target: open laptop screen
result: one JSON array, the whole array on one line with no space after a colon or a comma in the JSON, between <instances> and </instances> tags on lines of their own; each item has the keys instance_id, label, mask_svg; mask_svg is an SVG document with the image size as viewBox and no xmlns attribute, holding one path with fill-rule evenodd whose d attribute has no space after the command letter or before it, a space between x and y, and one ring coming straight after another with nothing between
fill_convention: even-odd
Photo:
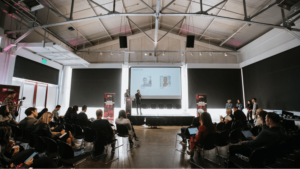
<instances>
[{"instance_id":1,"label":"open laptop screen","mask_svg":"<svg viewBox=\"0 0 300 169\"><path fill-rule=\"evenodd\" d=\"M252 132L249 130L244 130L246 131L242 131L243 135L247 138L249 138L253 136Z\"/></svg>"}]
</instances>

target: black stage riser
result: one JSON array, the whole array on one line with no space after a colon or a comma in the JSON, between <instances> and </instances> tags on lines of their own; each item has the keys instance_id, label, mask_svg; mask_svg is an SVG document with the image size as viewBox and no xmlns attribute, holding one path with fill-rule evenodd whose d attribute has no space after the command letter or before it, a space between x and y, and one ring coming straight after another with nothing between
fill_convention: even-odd
<instances>
[{"instance_id":1,"label":"black stage riser","mask_svg":"<svg viewBox=\"0 0 300 169\"><path fill-rule=\"evenodd\" d=\"M194 117L195 116L128 116L133 125L141 125L145 124L149 126L190 126Z\"/></svg>"}]
</instances>

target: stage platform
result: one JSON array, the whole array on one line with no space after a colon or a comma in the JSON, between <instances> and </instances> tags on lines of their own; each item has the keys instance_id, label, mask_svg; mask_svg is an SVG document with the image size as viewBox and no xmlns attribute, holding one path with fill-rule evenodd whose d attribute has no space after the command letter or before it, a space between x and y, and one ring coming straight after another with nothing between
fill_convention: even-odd
<instances>
[{"instance_id":1,"label":"stage platform","mask_svg":"<svg viewBox=\"0 0 300 169\"><path fill-rule=\"evenodd\" d=\"M133 125L145 125L143 124L150 126L190 126L192 123L192 121L195 116L152 116L144 116L142 115L138 116L134 115L132 116L128 116Z\"/></svg>"}]
</instances>

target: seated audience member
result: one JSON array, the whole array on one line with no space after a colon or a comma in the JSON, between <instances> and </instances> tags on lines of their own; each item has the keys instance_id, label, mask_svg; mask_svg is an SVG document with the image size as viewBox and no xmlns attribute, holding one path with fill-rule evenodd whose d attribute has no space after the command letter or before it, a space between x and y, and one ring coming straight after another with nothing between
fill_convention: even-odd
<instances>
[{"instance_id":1,"label":"seated audience member","mask_svg":"<svg viewBox=\"0 0 300 169\"><path fill-rule=\"evenodd\" d=\"M195 138L191 136L190 140L191 150L186 152L189 156L190 154L192 158L193 157L195 149L195 145L197 145L201 147L203 146L203 141L206 135L216 132L216 130L215 126L212 122L212 120L210 114L206 112L205 112L200 115L200 122L201 126L199 127L198 132L195 137Z\"/></svg>"},{"instance_id":2,"label":"seated audience member","mask_svg":"<svg viewBox=\"0 0 300 169\"><path fill-rule=\"evenodd\" d=\"M71 116L73 109L72 107L69 107L66 113L63 117L67 123L71 123Z\"/></svg>"},{"instance_id":3,"label":"seated audience member","mask_svg":"<svg viewBox=\"0 0 300 169\"><path fill-rule=\"evenodd\" d=\"M28 116L24 118L19 124L20 129L25 130L32 130L34 126L34 125L38 120L36 118L38 114L37 111L37 109L33 107L32 107L25 109L25 114Z\"/></svg>"},{"instance_id":4,"label":"seated audience member","mask_svg":"<svg viewBox=\"0 0 300 169\"><path fill-rule=\"evenodd\" d=\"M46 112L48 112L48 110L49 109L45 108L40 112L38 114L37 119L38 119Z\"/></svg>"},{"instance_id":5,"label":"seated audience member","mask_svg":"<svg viewBox=\"0 0 300 169\"><path fill-rule=\"evenodd\" d=\"M13 118L13 117L9 111L9 107L6 105L2 105L0 108L0 122L5 122L9 123L18 124Z\"/></svg>"},{"instance_id":6,"label":"seated audience member","mask_svg":"<svg viewBox=\"0 0 300 169\"><path fill-rule=\"evenodd\" d=\"M34 128L35 128L32 133L32 135L42 136L51 138L52 139L61 139L62 141L66 141L69 145L74 146L73 139L71 132L67 133L64 137L60 138L59 137L64 134L65 134L65 130L63 130L60 132L51 132L51 130L49 124L49 123L52 119L53 118L53 114L49 112L45 112L42 117L34 124Z\"/></svg>"},{"instance_id":7,"label":"seated audience member","mask_svg":"<svg viewBox=\"0 0 300 169\"><path fill-rule=\"evenodd\" d=\"M229 99L226 104L225 107L225 109L231 109L233 105L232 104L230 99Z\"/></svg>"},{"instance_id":8,"label":"seated audience member","mask_svg":"<svg viewBox=\"0 0 300 169\"><path fill-rule=\"evenodd\" d=\"M253 106L251 100L248 100L247 103L247 108L246 106L247 110L247 120L253 122L252 120L253 120L252 116L252 112Z\"/></svg>"},{"instance_id":9,"label":"seated audience member","mask_svg":"<svg viewBox=\"0 0 300 169\"><path fill-rule=\"evenodd\" d=\"M194 117L192 121L192 123L190 127L195 127L199 128L200 124L201 125L199 121L200 121L200 116L202 112L203 114L204 110L202 109L198 109L197 116L198 117ZM181 128L181 132L182 142L181 140L180 144L185 145L186 145L186 138L189 138L190 136L188 131L186 127L182 127L184 128Z\"/></svg>"},{"instance_id":10,"label":"seated audience member","mask_svg":"<svg viewBox=\"0 0 300 169\"><path fill-rule=\"evenodd\" d=\"M10 126L6 124L0 124L0 168L15 168L22 163L24 164L20 167L23 168L27 168L31 167L36 168L56 168L56 166L53 160L53 158L49 157L40 157L39 159L38 155L30 159L29 161L25 162L25 160L31 156L34 152L34 149L30 149L26 150L20 152L20 149L17 145L14 149L13 147L15 146L15 142L11 140L10 141L12 130Z\"/></svg>"},{"instance_id":11,"label":"seated audience member","mask_svg":"<svg viewBox=\"0 0 300 169\"><path fill-rule=\"evenodd\" d=\"M125 125L127 127L129 135L130 135L129 139L130 143L133 143L132 140L134 137L137 142L138 140L138 138L135 133L134 130L133 125L132 127L131 123L129 119L127 119L126 112L124 110L120 110L119 112L119 116L118 117L115 121L116 125Z\"/></svg>"},{"instance_id":12,"label":"seated audience member","mask_svg":"<svg viewBox=\"0 0 300 169\"><path fill-rule=\"evenodd\" d=\"M236 108L237 106L239 111L240 109L242 111L244 107L243 106L243 105L240 100L239 98L237 101Z\"/></svg>"},{"instance_id":13,"label":"seated audience member","mask_svg":"<svg viewBox=\"0 0 300 169\"><path fill-rule=\"evenodd\" d=\"M87 107L85 104L82 108L82 111L77 115L77 119L79 123L80 126L85 126L83 127L87 126L88 120L88 118L86 114L87 108Z\"/></svg>"},{"instance_id":14,"label":"seated audience member","mask_svg":"<svg viewBox=\"0 0 300 169\"><path fill-rule=\"evenodd\" d=\"M263 111L257 111L257 115L260 123L259 123L256 125L254 126L259 126L263 128L261 129L268 129L269 128L266 124L266 118L267 112L262 110Z\"/></svg>"},{"instance_id":15,"label":"seated audience member","mask_svg":"<svg viewBox=\"0 0 300 169\"><path fill-rule=\"evenodd\" d=\"M263 124L261 120L258 116L258 115L261 111L265 111L261 108L258 108L256 111L256 115L254 116L255 120L255 126L261 126Z\"/></svg>"},{"instance_id":16,"label":"seated audience member","mask_svg":"<svg viewBox=\"0 0 300 169\"><path fill-rule=\"evenodd\" d=\"M270 129L265 129L260 132L257 137L253 137L253 140L248 141L244 142L240 145L233 145L229 147L230 156L234 156L236 154L241 154L245 156L249 157L254 150L261 147L266 146L271 146L281 142L285 139L285 135L282 131L279 126L280 122L280 118L277 114L273 113L267 113L266 118L266 124L269 128Z\"/></svg>"},{"instance_id":17,"label":"seated audience member","mask_svg":"<svg viewBox=\"0 0 300 169\"><path fill-rule=\"evenodd\" d=\"M112 142L115 138L115 134L113 130L111 125L108 120L104 119L104 120L102 119L103 113L104 112L100 109L99 108L96 112L97 120L96 120L91 124L91 128L97 131L103 131L107 136L108 140L105 141L110 142ZM101 146L101 139L100 139L96 141L95 145L96 147L99 143ZM112 146L112 150L113 152L115 148L115 144L113 142ZM97 147L94 148L97 149Z\"/></svg>"},{"instance_id":18,"label":"seated audience member","mask_svg":"<svg viewBox=\"0 0 300 169\"><path fill-rule=\"evenodd\" d=\"M232 114L232 109L226 109L226 115L225 117L221 116L220 117L220 122L225 124L225 129L230 129L231 127L231 121L232 121L234 120L234 116Z\"/></svg>"},{"instance_id":19,"label":"seated audience member","mask_svg":"<svg viewBox=\"0 0 300 169\"><path fill-rule=\"evenodd\" d=\"M71 119L71 124L77 124L77 115L78 107L79 106L75 105L74 104L71 114L70 118L71 117L70 121Z\"/></svg>"},{"instance_id":20,"label":"seated audience member","mask_svg":"<svg viewBox=\"0 0 300 169\"><path fill-rule=\"evenodd\" d=\"M55 122L58 122L59 118L59 112L57 111L59 111L61 107L62 106L58 105L56 107L52 112L52 114L55 116L53 117Z\"/></svg>"},{"instance_id":21,"label":"seated audience member","mask_svg":"<svg viewBox=\"0 0 300 169\"><path fill-rule=\"evenodd\" d=\"M234 121L239 121L237 120L242 121L246 121L246 116L243 111L237 109L239 108L235 107L233 108L234 112L233 117L234 115Z\"/></svg>"}]
</instances>

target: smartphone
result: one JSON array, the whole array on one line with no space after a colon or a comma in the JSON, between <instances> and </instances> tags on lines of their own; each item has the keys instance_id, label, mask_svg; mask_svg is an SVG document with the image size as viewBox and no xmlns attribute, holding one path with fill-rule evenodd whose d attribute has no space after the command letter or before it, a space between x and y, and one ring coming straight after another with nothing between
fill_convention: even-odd
<instances>
[{"instance_id":1,"label":"smartphone","mask_svg":"<svg viewBox=\"0 0 300 169\"><path fill-rule=\"evenodd\" d=\"M37 152L35 152L29 157L27 157L29 158L24 161L27 162L37 154Z\"/></svg>"},{"instance_id":2,"label":"smartphone","mask_svg":"<svg viewBox=\"0 0 300 169\"><path fill-rule=\"evenodd\" d=\"M12 149L14 149L20 146L18 146L17 144L17 146L13 146Z\"/></svg>"}]
</instances>

